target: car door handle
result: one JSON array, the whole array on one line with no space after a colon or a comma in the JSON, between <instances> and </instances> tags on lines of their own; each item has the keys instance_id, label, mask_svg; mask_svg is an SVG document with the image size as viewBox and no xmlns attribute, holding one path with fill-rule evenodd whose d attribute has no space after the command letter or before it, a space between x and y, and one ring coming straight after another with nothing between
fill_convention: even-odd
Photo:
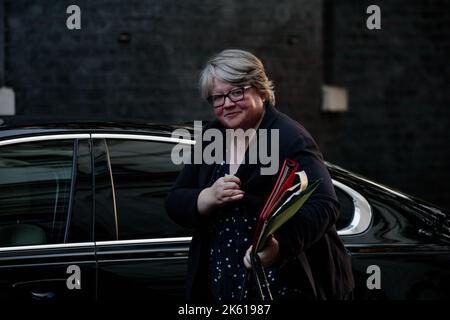
<instances>
[{"instance_id":1,"label":"car door handle","mask_svg":"<svg viewBox=\"0 0 450 320\"><path fill-rule=\"evenodd\" d=\"M55 293L53 292L36 292L30 291L31 296L33 300L50 300L54 298L55 297Z\"/></svg>"},{"instance_id":2,"label":"car door handle","mask_svg":"<svg viewBox=\"0 0 450 320\"><path fill-rule=\"evenodd\" d=\"M31 297L32 300L38 301L53 300L56 296L56 292L59 292L59 287L62 287L62 284L65 284L66 279L60 278L54 279L43 279L28 281L14 283L11 287L20 290L23 295Z\"/></svg>"}]
</instances>

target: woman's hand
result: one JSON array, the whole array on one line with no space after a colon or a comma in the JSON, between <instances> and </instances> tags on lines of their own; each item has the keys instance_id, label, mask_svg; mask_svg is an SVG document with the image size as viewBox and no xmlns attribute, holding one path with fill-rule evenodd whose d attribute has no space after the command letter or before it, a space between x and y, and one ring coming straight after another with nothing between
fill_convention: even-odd
<instances>
[{"instance_id":1,"label":"woman's hand","mask_svg":"<svg viewBox=\"0 0 450 320\"><path fill-rule=\"evenodd\" d=\"M233 175L227 175L216 180L214 184L210 187L206 188L201 191L197 200L197 204L198 210L200 214L208 214L215 208L231 202L233 202L242 199L244 195L244 191L240 190L240 185L241 183L239 178Z\"/></svg>"},{"instance_id":2,"label":"woman's hand","mask_svg":"<svg viewBox=\"0 0 450 320\"><path fill-rule=\"evenodd\" d=\"M277 262L280 258L279 253L279 244L275 237L272 234L268 239L265 246L262 251L257 253L260 259L263 266L268 267L272 265ZM250 246L246 253L244 257L244 264L247 269L252 269L250 253L251 255L252 246Z\"/></svg>"}]
</instances>

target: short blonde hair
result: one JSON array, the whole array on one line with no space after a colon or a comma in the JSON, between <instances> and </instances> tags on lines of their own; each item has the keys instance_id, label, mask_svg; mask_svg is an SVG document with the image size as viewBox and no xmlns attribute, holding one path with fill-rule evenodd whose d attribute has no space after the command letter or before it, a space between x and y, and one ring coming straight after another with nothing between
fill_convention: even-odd
<instances>
[{"instance_id":1,"label":"short blonde hair","mask_svg":"<svg viewBox=\"0 0 450 320\"><path fill-rule=\"evenodd\" d=\"M227 49L212 57L206 64L200 76L199 84L202 97L206 99L212 92L214 79L237 86L251 85L255 88L264 100L270 102L270 104L275 105L274 85L267 77L262 62L255 56L251 53L246 51L235 49Z\"/></svg>"}]
</instances>

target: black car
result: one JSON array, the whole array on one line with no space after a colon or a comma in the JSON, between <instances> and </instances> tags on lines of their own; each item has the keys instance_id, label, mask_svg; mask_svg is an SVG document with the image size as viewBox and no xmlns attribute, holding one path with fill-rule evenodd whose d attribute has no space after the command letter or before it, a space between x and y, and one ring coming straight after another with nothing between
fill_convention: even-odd
<instances>
[{"instance_id":1,"label":"black car","mask_svg":"<svg viewBox=\"0 0 450 320\"><path fill-rule=\"evenodd\" d=\"M192 144L193 140L172 138L172 130L182 128L192 132L191 127L117 122L23 122L12 120L0 123L0 299L47 300L74 299L102 300L107 299L151 298L172 299L184 297L184 284L191 231L178 226L167 217L164 207L165 196L173 184L182 166L171 162L171 151L176 144ZM450 299L450 216L449 212L380 185L327 163L341 205L341 215L337 224L339 233L351 254L356 282L355 299Z\"/></svg>"}]
</instances>

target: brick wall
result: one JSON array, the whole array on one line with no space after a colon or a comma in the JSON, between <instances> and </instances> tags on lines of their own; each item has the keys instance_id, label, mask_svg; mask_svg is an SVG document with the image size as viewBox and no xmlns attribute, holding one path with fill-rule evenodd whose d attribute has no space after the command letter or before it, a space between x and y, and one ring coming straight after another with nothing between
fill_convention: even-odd
<instances>
[{"instance_id":1,"label":"brick wall","mask_svg":"<svg viewBox=\"0 0 450 320\"><path fill-rule=\"evenodd\" d=\"M1 88L4 84L4 51L5 53L4 46L1 44L4 44L5 38L4 40L5 32L5 22L4 9L3 11L4 5L3 0L0 0L0 86Z\"/></svg>"},{"instance_id":2,"label":"brick wall","mask_svg":"<svg viewBox=\"0 0 450 320\"><path fill-rule=\"evenodd\" d=\"M10 47L7 63L8 82L16 88L18 114L64 113L70 115L140 118L169 121L179 121L206 118L213 116L208 107L200 100L197 85L199 71L207 58L217 52L230 47L243 48L253 52L266 62L268 71L280 90L280 103L284 103L286 111L295 106L289 94L296 98L295 105L318 105L321 76L320 41L321 36L320 1L265 1L263 5L257 0L243 2L238 0L146 1L105 0L87 1L19 1L7 1L7 23L9 27ZM76 4L81 8L82 16L81 30L69 31L66 27L66 7L70 4ZM121 36L128 36L130 41L118 41ZM291 88L291 82L297 83L295 88ZM300 91L313 93L299 95Z\"/></svg>"},{"instance_id":3,"label":"brick wall","mask_svg":"<svg viewBox=\"0 0 450 320\"><path fill-rule=\"evenodd\" d=\"M324 39L326 56L333 56L327 62L325 77L330 83L348 88L349 98L349 113L334 117L337 140L326 145L329 159L348 168L409 193L450 208L450 98L449 92L450 70L448 65L450 54L450 1L378 1L337 1L325 4L331 6L332 17L326 21L333 27L323 29L331 31ZM381 7L382 30L371 31L366 28L366 21L361 15L371 3ZM327 42L331 36L333 41Z\"/></svg>"}]
</instances>

